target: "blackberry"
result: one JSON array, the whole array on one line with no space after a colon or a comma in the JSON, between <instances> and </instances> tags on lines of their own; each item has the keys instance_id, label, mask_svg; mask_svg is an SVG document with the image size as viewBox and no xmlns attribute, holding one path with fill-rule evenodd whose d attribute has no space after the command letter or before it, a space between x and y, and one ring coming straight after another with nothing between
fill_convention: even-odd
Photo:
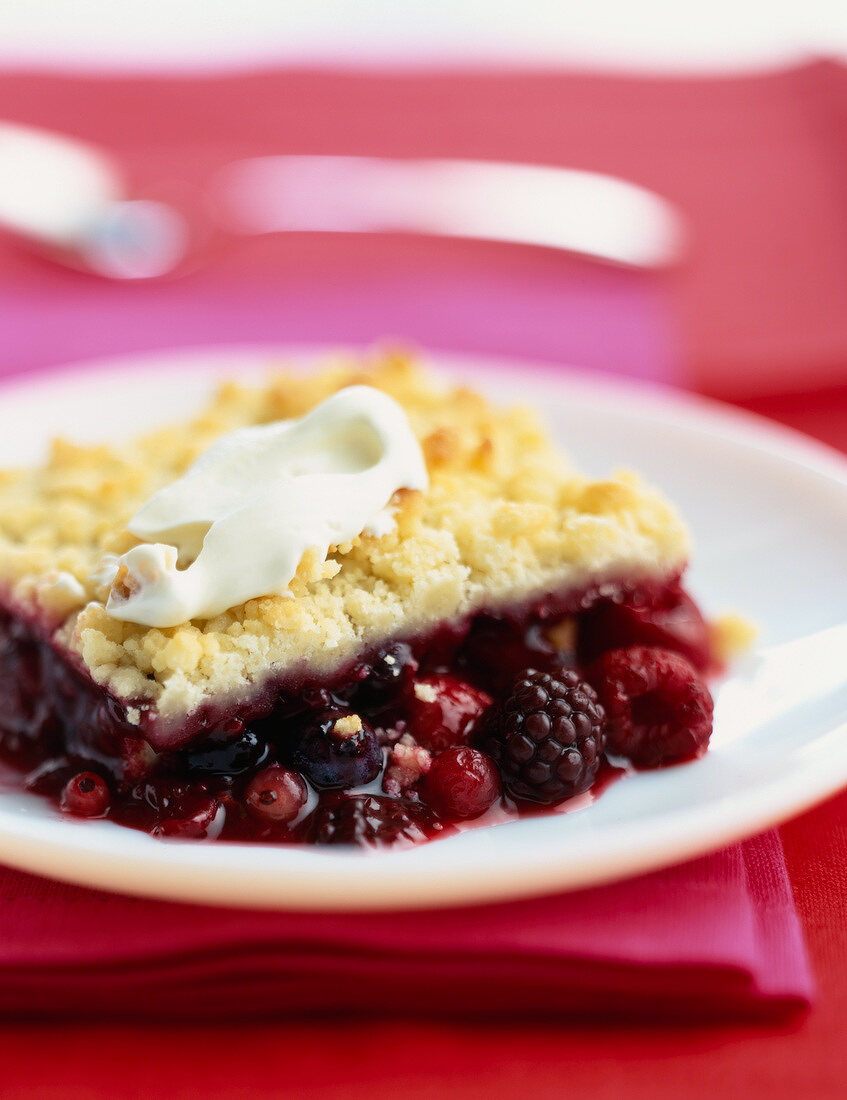
<instances>
[{"instance_id":1,"label":"blackberry","mask_svg":"<svg viewBox=\"0 0 847 1100\"><path fill-rule=\"evenodd\" d=\"M370 847L383 847L402 841L409 845L427 839L425 834L415 819L416 815L411 805L400 799L370 795L355 795L341 798L323 805L316 812L314 836L316 843L323 845L343 844Z\"/></svg>"},{"instance_id":2,"label":"blackberry","mask_svg":"<svg viewBox=\"0 0 847 1100\"><path fill-rule=\"evenodd\" d=\"M490 729L486 748L498 763L506 789L514 798L550 805L587 790L596 778L605 745L605 714L592 687L581 680L575 670L563 669L555 675L529 669L515 683Z\"/></svg>"},{"instance_id":3,"label":"blackberry","mask_svg":"<svg viewBox=\"0 0 847 1100\"><path fill-rule=\"evenodd\" d=\"M678 653L645 645L609 651L590 668L589 673L608 716L608 738L610 750L628 758L637 766L651 768L699 756L706 750L712 730L713 701L710 693L692 665Z\"/></svg>"}]
</instances>

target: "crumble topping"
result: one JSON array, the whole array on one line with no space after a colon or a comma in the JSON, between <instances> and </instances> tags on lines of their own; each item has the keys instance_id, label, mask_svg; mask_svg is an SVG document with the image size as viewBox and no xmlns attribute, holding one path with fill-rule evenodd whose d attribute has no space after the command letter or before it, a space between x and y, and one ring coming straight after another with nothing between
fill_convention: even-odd
<instances>
[{"instance_id":1,"label":"crumble topping","mask_svg":"<svg viewBox=\"0 0 847 1100\"><path fill-rule=\"evenodd\" d=\"M431 770L433 758L427 749L401 739L398 743L392 747L383 778L383 789L387 794L398 795L410 787Z\"/></svg>"},{"instance_id":2,"label":"crumble topping","mask_svg":"<svg viewBox=\"0 0 847 1100\"><path fill-rule=\"evenodd\" d=\"M495 409L473 390L438 385L406 355L384 354L369 362L339 362L311 375L280 371L260 388L227 382L196 420L150 433L122 446L82 446L56 439L45 464L33 470L0 472L0 584L13 602L41 616L59 643L80 657L95 681L135 707L178 718L212 697L246 695L268 675L307 664L314 673L331 673L363 650L396 635L410 635L484 607L493 608L607 576L660 577L680 570L688 555L687 529L664 498L627 471L597 482L578 473L556 450L533 414L524 408ZM130 518L155 491L176 480L220 434L245 426L299 417L340 388L356 384L376 386L400 402L422 447L431 481L428 491L396 494L394 530L363 534L323 555L306 552L286 594L252 599L217 616L160 629L116 620L104 611L114 573L102 568L107 555L120 556L139 543L125 528Z\"/></svg>"},{"instance_id":3,"label":"crumble topping","mask_svg":"<svg viewBox=\"0 0 847 1100\"><path fill-rule=\"evenodd\" d=\"M575 653L577 646L577 633L578 629L576 616L568 616L549 626L545 632L548 639L556 649L562 652Z\"/></svg>"},{"instance_id":4,"label":"crumble topping","mask_svg":"<svg viewBox=\"0 0 847 1100\"><path fill-rule=\"evenodd\" d=\"M756 626L748 620L735 613L726 613L713 619L710 624L710 642L715 655L719 661L727 663L739 657L752 648L758 633Z\"/></svg>"},{"instance_id":5,"label":"crumble topping","mask_svg":"<svg viewBox=\"0 0 847 1100\"><path fill-rule=\"evenodd\" d=\"M437 692L432 684L421 682L415 682L413 689L417 699L426 703L434 703L437 699Z\"/></svg>"},{"instance_id":6,"label":"crumble topping","mask_svg":"<svg viewBox=\"0 0 847 1100\"><path fill-rule=\"evenodd\" d=\"M343 716L336 721L333 726L333 734L341 738L345 738L353 736L363 730L363 724L360 716L355 714Z\"/></svg>"}]
</instances>

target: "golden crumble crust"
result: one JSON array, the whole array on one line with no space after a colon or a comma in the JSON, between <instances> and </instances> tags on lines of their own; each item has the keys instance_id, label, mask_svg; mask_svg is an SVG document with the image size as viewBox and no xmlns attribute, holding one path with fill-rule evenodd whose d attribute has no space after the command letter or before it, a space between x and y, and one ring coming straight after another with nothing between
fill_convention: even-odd
<instances>
[{"instance_id":1,"label":"golden crumble crust","mask_svg":"<svg viewBox=\"0 0 847 1100\"><path fill-rule=\"evenodd\" d=\"M152 432L122 446L82 446L56 439L44 464L36 469L0 471L0 583L15 603L38 614L55 632L56 641L78 655L93 677L116 696L165 717L184 715L211 698L248 695L270 673L279 674L304 663L315 673L331 673L363 649L396 635L411 635L479 609L518 603L537 594L609 577L657 577L680 571L689 553L687 530L666 499L625 471L599 482L581 475L555 449L533 413L523 408L497 409L470 388L443 386L402 354L381 354L371 361L337 362L314 374L278 372L263 387L227 382L195 420ZM122 554L138 542L125 528L132 515L156 490L178 477L220 435L237 427L301 416L338 389L359 382L381 389L401 403L422 446L432 483L426 493L399 493L396 531L380 537L361 536L348 545L305 556L286 595L254 599L213 618L162 630L116 620L106 613L105 556Z\"/></svg>"}]
</instances>

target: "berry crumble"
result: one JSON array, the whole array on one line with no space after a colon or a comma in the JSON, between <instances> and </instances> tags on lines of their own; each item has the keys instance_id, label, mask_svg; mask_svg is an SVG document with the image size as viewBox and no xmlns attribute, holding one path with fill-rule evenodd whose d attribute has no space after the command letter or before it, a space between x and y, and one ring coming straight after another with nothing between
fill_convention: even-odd
<instances>
[{"instance_id":1,"label":"berry crumble","mask_svg":"<svg viewBox=\"0 0 847 1100\"><path fill-rule=\"evenodd\" d=\"M494 408L479 393L435 380L405 354L382 354L366 361L339 361L312 375L279 372L261 386L226 383L196 418L112 448L55 440L45 463L36 469L0 471L0 753L26 773L27 788L55 799L68 815L107 818L164 837L379 846L413 844L475 821L484 823L565 806L574 796L600 788L622 758L637 767L656 767L695 757L708 748L713 704L703 678L719 656L708 625L681 583L690 550L686 526L663 496L626 471L595 481L573 467L526 408Z\"/></svg>"}]
</instances>

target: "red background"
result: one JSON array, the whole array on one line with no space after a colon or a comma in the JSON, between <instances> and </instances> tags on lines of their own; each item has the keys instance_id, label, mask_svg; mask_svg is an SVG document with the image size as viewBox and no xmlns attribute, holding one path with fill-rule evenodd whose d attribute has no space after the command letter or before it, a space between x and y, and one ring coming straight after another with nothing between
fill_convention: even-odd
<instances>
[{"instance_id":1,"label":"red background","mask_svg":"<svg viewBox=\"0 0 847 1100\"><path fill-rule=\"evenodd\" d=\"M256 73L229 78L91 79L33 74L0 75L0 116L74 133L113 149L137 182L159 182L172 177L198 184L231 158L276 152L475 157L559 164L619 174L661 193L682 208L691 230L692 245L683 273L666 281L678 333L677 380L703 392L730 397L818 387L847 379L847 67L825 60L783 73L726 79L643 79L565 74L369 75L302 71ZM540 250L515 250L445 249L437 242L376 238L347 251L319 236L294 235L285 240L283 263L278 238L256 238L220 260L208 284L231 287L248 270L257 289L273 281L281 309L293 278L329 298L366 280L378 291L408 283L401 335L429 342L432 326L414 313L416 283L437 253L441 281L479 279L486 269L537 289L568 264ZM543 356L529 324L508 326L493 308L487 320L498 341L488 348L486 331L473 332L473 349ZM74 354L73 310L85 299L65 291L65 307L55 339L65 341L65 361ZM31 280L49 281L22 256L14 263L23 293ZM202 272L181 300L187 312L209 290ZM592 276L583 264L576 279L564 280L560 308ZM100 293L104 304L121 295L115 288ZM385 335L385 331L348 333L358 339ZM143 293L154 304L160 291L150 286ZM102 351L117 350L104 330ZM286 316L284 338L291 338L294 321Z\"/></svg>"},{"instance_id":2,"label":"red background","mask_svg":"<svg viewBox=\"0 0 847 1100\"><path fill-rule=\"evenodd\" d=\"M841 796L780 830L819 986L818 1006L803 1020L789 1026L609 1026L538 1023L499 1025L420 1022L406 1018L406 1005L398 1005L397 1018L375 1022L337 1021L206 1026L64 1025L7 1026L0 1037L3 1058L0 1096L122 1097L301 1096L347 1100L361 1097L458 1098L590 1096L596 1100L618 1100L622 1097L843 1097L847 1071L844 1036L847 1007L847 796Z\"/></svg>"},{"instance_id":3,"label":"red background","mask_svg":"<svg viewBox=\"0 0 847 1100\"><path fill-rule=\"evenodd\" d=\"M117 149L137 175L195 148L198 174L236 152L267 151L268 133L275 133L280 151L441 154L539 159L622 173L673 198L696 222L698 247L683 275L667 284L679 323L680 379L695 389L732 398L847 449L847 164L847 76L836 66L823 63L787 74L725 81L631 81L569 76L395 78L325 77L319 74L259 75L228 82L116 82L106 107L100 82L38 77L0 77L0 114L82 133ZM7 1025L0 1036L2 1096L122 1096L305 1095L317 1097L460 1097L589 1095L596 1098L707 1096L841 1096L847 1083L847 794L790 823L780 832L819 987L819 1001L808 1017L788 1025L616 1026L534 1023L502 1025L419 1022L407 1018L407 1004L397 1004L397 1017L378 1022L335 1021L190 1027L70 1024ZM266 246L256 241L228 264L260 264ZM376 245L370 259L389 277L397 255ZM322 249L303 244L294 257L320 271ZM23 258L15 262L24 284L34 268ZM268 96L275 105L273 116L254 110Z\"/></svg>"}]
</instances>

